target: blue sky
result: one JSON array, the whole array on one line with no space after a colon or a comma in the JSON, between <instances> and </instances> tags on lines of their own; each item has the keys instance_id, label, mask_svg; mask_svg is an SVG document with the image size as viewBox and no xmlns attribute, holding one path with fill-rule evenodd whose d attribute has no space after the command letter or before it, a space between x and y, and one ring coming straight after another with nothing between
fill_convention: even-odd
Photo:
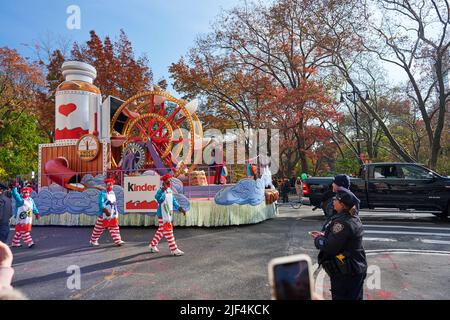
<instances>
[{"instance_id":1,"label":"blue sky","mask_svg":"<svg viewBox=\"0 0 450 320\"><path fill-rule=\"evenodd\" d=\"M30 45L41 39L61 37L84 43L89 37L89 31L94 30L103 38L107 35L114 39L119 35L120 29L124 29L132 43L134 49L137 56L145 53L149 59L152 70L156 81L164 76L168 81L168 68L172 62L176 62L192 47L197 36L209 32L210 24L222 9L229 9L239 4L244 0L130 0L123 1L115 0L98 0L94 1L76 0L26 0L6 1L2 0L0 7L0 47L6 46L18 49L21 54L31 58L36 56L26 44ZM66 26L66 22L70 15L66 11L70 5L76 5L80 7L81 13L81 30L69 30Z\"/></svg>"},{"instance_id":2,"label":"blue sky","mask_svg":"<svg viewBox=\"0 0 450 320\"><path fill-rule=\"evenodd\" d=\"M132 43L136 56L146 54L149 59L155 82L164 77L170 83L168 68L170 64L178 61L194 44L195 39L200 35L208 33L211 29L210 25L221 11L230 9L236 5L243 4L245 0L102 0L18 0L12 1L0 0L0 47L6 46L18 49L21 54L27 57L36 58L35 52L26 46L48 38L56 39L61 38L82 43L89 39L89 31L94 30L103 38L108 34L113 40L119 35L120 29L124 29ZM78 5L81 11L81 30L70 30L65 26L70 15L66 11L70 5ZM404 80L404 75L391 65L387 67L389 77L395 81ZM170 86L168 91L173 91ZM57 43L57 39L51 41Z\"/></svg>"}]
</instances>

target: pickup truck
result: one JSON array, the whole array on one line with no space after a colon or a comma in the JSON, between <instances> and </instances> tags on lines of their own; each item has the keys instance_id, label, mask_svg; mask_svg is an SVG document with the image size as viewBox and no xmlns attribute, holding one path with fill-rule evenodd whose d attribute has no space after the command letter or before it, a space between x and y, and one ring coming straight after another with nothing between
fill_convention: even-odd
<instances>
[{"instance_id":1,"label":"pickup truck","mask_svg":"<svg viewBox=\"0 0 450 320\"><path fill-rule=\"evenodd\" d=\"M371 163L362 166L358 178L350 178L351 182L350 190L361 200L360 207L370 209L377 208L397 208L401 210L412 209L427 211L432 211L433 214L442 218L450 217L450 177L446 177L442 176L420 164L408 163ZM324 194L330 192L333 179L333 177L312 177L305 180L303 186L304 197L310 197L310 205L323 208L326 207L327 203L322 202Z\"/></svg>"}]
</instances>

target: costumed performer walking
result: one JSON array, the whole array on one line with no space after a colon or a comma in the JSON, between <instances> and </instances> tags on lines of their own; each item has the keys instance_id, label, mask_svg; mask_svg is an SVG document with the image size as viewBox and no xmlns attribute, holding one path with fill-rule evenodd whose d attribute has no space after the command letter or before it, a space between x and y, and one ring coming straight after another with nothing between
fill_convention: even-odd
<instances>
[{"instance_id":1,"label":"costumed performer walking","mask_svg":"<svg viewBox=\"0 0 450 320\"><path fill-rule=\"evenodd\" d=\"M34 200L29 196L33 190L32 188L27 186L22 188L21 192L21 196L17 190L17 184L12 191L12 195L15 200L16 214L16 221L15 234L12 241L11 247L21 247L21 238L27 244L29 248L33 248L34 243L30 233L32 228L33 213L38 221L40 217L39 211L36 206Z\"/></svg>"},{"instance_id":2,"label":"costumed performer walking","mask_svg":"<svg viewBox=\"0 0 450 320\"><path fill-rule=\"evenodd\" d=\"M155 198L158 203L157 215L158 219L158 228L149 246L151 252L156 253L160 251L157 246L163 236L167 239L171 253L175 256L179 256L184 255L184 252L178 249L173 232L173 209L180 211L184 216L187 212L180 206L175 198L171 189L170 176L171 175L167 174L161 177L162 187L156 192Z\"/></svg>"},{"instance_id":3,"label":"costumed performer walking","mask_svg":"<svg viewBox=\"0 0 450 320\"><path fill-rule=\"evenodd\" d=\"M106 186L106 190L102 190L98 197L98 201L99 209L97 221L94 227L93 232L91 236L90 243L93 246L99 246L98 240L105 229L108 229L116 245L119 246L123 245L125 242L121 238L119 227L119 213L117 204L117 200L115 194L113 190L114 180L113 178L109 178L104 180Z\"/></svg>"}]
</instances>

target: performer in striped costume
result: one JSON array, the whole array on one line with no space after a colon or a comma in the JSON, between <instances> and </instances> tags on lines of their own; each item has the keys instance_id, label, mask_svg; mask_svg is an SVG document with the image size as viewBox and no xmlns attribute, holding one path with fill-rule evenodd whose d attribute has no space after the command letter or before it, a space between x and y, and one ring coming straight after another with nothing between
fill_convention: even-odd
<instances>
[{"instance_id":1,"label":"performer in striped costume","mask_svg":"<svg viewBox=\"0 0 450 320\"><path fill-rule=\"evenodd\" d=\"M116 245L119 246L123 245L125 242L121 240L120 232L119 227L119 213L117 205L117 200L114 191L113 192L114 179L110 178L111 179L105 179L104 181L106 185L106 192L104 189L99 195L98 201L99 207L98 217L89 243L93 246L99 246L98 240L105 229L108 229Z\"/></svg>"},{"instance_id":2,"label":"performer in striped costume","mask_svg":"<svg viewBox=\"0 0 450 320\"><path fill-rule=\"evenodd\" d=\"M30 196L32 189L31 187L26 187L22 188L22 195L18 194L17 187L14 187L12 193L15 200L16 214L16 221L15 234L12 241L12 247L21 247L21 239L27 244L29 248L33 247L34 243L31 237L32 222L33 214L35 214L37 219L41 218L40 217L38 210L33 200Z\"/></svg>"},{"instance_id":3,"label":"performer in striped costume","mask_svg":"<svg viewBox=\"0 0 450 320\"><path fill-rule=\"evenodd\" d=\"M173 209L178 210L185 215L186 211L180 206L173 195L171 188L170 175L166 174L161 179L163 186L156 192L155 198L159 205L157 210L158 224L158 229L155 234L154 237L149 246L151 252L159 252L157 246L163 236L167 239L171 253L176 256L184 255L184 252L178 249L173 232L173 225L172 221Z\"/></svg>"}]
</instances>

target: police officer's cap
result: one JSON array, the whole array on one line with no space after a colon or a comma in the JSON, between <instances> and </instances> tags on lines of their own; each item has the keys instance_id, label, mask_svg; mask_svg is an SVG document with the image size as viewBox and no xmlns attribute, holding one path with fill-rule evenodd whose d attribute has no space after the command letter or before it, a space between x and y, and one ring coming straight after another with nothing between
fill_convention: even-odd
<instances>
[{"instance_id":1,"label":"police officer's cap","mask_svg":"<svg viewBox=\"0 0 450 320\"><path fill-rule=\"evenodd\" d=\"M333 182L334 183L338 186L343 187L347 189L351 188L350 187L350 179L347 175L343 174L339 174L334 177Z\"/></svg>"},{"instance_id":2,"label":"police officer's cap","mask_svg":"<svg viewBox=\"0 0 450 320\"><path fill-rule=\"evenodd\" d=\"M353 207L353 206L357 205L357 200L352 193L345 189L341 189L337 192L336 197L336 199L341 202L346 206L349 208Z\"/></svg>"}]
</instances>

